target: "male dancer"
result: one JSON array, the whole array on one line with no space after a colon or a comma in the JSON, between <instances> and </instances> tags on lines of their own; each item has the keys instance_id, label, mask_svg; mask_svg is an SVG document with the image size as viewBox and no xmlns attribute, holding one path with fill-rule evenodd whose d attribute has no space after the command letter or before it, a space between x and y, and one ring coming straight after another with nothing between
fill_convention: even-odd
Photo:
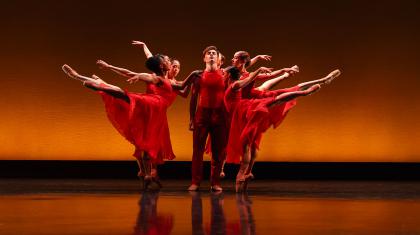
<instances>
[{"instance_id":1,"label":"male dancer","mask_svg":"<svg viewBox=\"0 0 420 235\"><path fill-rule=\"evenodd\" d=\"M210 135L211 141L212 158L211 163L211 174L210 178L211 186L211 190L216 191L222 191L220 184L220 173L225 154L227 139L227 129L226 112L224 106L224 95L225 87L224 72L220 68L220 53L215 46L208 46L203 52L203 59L206 65L205 69L202 73L197 71L190 74L190 76L183 82L183 86L192 85L193 95L195 92L198 96L198 99L190 101L197 104L190 126L193 131L193 145L192 168L192 183L188 190L191 191L198 191L202 179L203 157L207 136Z\"/></svg>"}]
</instances>

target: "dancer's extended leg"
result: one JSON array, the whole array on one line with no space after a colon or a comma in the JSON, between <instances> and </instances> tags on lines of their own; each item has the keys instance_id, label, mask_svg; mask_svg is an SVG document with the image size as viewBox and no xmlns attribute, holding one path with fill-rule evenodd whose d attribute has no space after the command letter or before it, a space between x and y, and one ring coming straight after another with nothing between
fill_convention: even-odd
<instances>
[{"instance_id":1,"label":"dancer's extended leg","mask_svg":"<svg viewBox=\"0 0 420 235\"><path fill-rule=\"evenodd\" d=\"M302 83L301 82L298 86L302 89L300 90L305 90L312 86L316 84L322 85L324 84L328 84L335 78L339 76L340 76L341 72L338 69L333 71L332 72L323 78L306 82Z\"/></svg>"},{"instance_id":2,"label":"dancer's extended leg","mask_svg":"<svg viewBox=\"0 0 420 235\"><path fill-rule=\"evenodd\" d=\"M129 99L125 92L120 88L116 86L107 83L98 77L99 76L93 75L91 79L91 77L84 76L79 74L73 69L69 66L65 64L65 65L62 66L62 70L70 77L77 80L83 82L83 85L91 89L105 92L110 95L124 100L129 103Z\"/></svg>"}]
</instances>

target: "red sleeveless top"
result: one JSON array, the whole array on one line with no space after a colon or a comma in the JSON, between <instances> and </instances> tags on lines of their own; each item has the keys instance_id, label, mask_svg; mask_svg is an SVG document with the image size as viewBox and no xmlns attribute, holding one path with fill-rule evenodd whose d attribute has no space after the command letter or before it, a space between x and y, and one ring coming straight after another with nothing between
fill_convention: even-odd
<instances>
[{"instance_id":1,"label":"red sleeveless top","mask_svg":"<svg viewBox=\"0 0 420 235\"><path fill-rule=\"evenodd\" d=\"M204 71L200 80L200 84L199 99L198 106L205 108L218 108L223 107L224 99L224 92L225 88L224 77L223 71L219 69L215 71Z\"/></svg>"}]
</instances>

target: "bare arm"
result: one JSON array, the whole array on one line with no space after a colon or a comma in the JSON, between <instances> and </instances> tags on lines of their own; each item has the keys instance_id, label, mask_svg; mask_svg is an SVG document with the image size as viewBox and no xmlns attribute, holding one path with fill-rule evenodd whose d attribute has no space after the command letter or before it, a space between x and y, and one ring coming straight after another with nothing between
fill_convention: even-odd
<instances>
[{"instance_id":1,"label":"bare arm","mask_svg":"<svg viewBox=\"0 0 420 235\"><path fill-rule=\"evenodd\" d=\"M132 77L138 74L138 73L131 71L127 69L114 66L109 64L102 60L99 60L96 62L99 67L103 69L108 69L116 73L125 77L131 78Z\"/></svg>"},{"instance_id":2,"label":"bare arm","mask_svg":"<svg viewBox=\"0 0 420 235\"><path fill-rule=\"evenodd\" d=\"M268 73L264 74L259 74L256 79L259 80L265 80L274 78L282 75L285 73L293 74L299 72L299 67L296 65L289 68L285 68Z\"/></svg>"},{"instance_id":3,"label":"bare arm","mask_svg":"<svg viewBox=\"0 0 420 235\"><path fill-rule=\"evenodd\" d=\"M186 86L183 90L176 90L175 92L179 95L184 98L187 98L189 94L191 89L191 85Z\"/></svg>"},{"instance_id":4,"label":"bare arm","mask_svg":"<svg viewBox=\"0 0 420 235\"><path fill-rule=\"evenodd\" d=\"M199 89L198 87L193 85L192 89L192 93L191 97L189 110L190 116L189 130L194 130L194 124L195 116L197 108L197 104L198 100Z\"/></svg>"},{"instance_id":5,"label":"bare arm","mask_svg":"<svg viewBox=\"0 0 420 235\"><path fill-rule=\"evenodd\" d=\"M272 57L268 55L259 55L255 56L254 58L252 58L248 67L251 67L252 66L259 60L271 61L271 59Z\"/></svg>"},{"instance_id":6,"label":"bare arm","mask_svg":"<svg viewBox=\"0 0 420 235\"><path fill-rule=\"evenodd\" d=\"M254 80L255 80L258 75L262 72L264 73L271 72L272 69L270 68L260 67L260 68L253 72L251 72L249 76L242 80L238 80L233 83L231 88L237 90L242 88L246 86L252 82Z\"/></svg>"},{"instance_id":7,"label":"bare arm","mask_svg":"<svg viewBox=\"0 0 420 235\"><path fill-rule=\"evenodd\" d=\"M128 79L127 78L127 82L129 82L131 84L138 82L139 80L143 81L147 83L151 83L156 84L160 82L160 80L158 76L154 74L146 73L138 73L132 77Z\"/></svg>"},{"instance_id":8,"label":"bare arm","mask_svg":"<svg viewBox=\"0 0 420 235\"><path fill-rule=\"evenodd\" d=\"M146 58L149 58L153 56L153 55L150 50L149 50L147 46L144 42L138 41L133 40L132 43L132 45L138 46L143 48L144 52L146 56Z\"/></svg>"},{"instance_id":9,"label":"bare arm","mask_svg":"<svg viewBox=\"0 0 420 235\"><path fill-rule=\"evenodd\" d=\"M182 81L177 81L172 83L172 87L177 90L182 90L186 87L192 84L195 80L196 79L200 76L201 71L197 70L190 73L190 74L187 78Z\"/></svg>"}]
</instances>

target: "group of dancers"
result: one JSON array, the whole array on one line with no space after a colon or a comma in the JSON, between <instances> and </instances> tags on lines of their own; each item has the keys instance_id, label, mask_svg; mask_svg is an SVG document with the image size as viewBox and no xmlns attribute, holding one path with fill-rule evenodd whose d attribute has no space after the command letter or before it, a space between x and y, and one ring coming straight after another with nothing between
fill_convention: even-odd
<instances>
[{"instance_id":1,"label":"group of dancers","mask_svg":"<svg viewBox=\"0 0 420 235\"><path fill-rule=\"evenodd\" d=\"M207 149L211 154L211 169L210 182L212 191L222 191L220 180L225 174L223 170L225 162L240 164L236 178L235 191L240 192L247 191L249 180L254 178L252 171L261 139L263 133L272 126L277 127L292 107L296 105L296 98L309 95L319 90L323 84L327 84L340 75L340 71L336 69L323 78L302 83L290 88L271 90L278 82L299 72L298 66L276 70L271 68L261 67L251 73L246 70L259 60L272 60L269 55L259 55L251 59L247 51L239 51L234 54L231 67L222 68L225 58L215 46L206 47L203 52L204 70L193 71L185 80L179 81L175 79L180 70L180 62L165 55L151 53L145 43L133 40L132 44L142 48L147 58L145 65L150 73L140 73L112 65L102 60L96 61L99 67L110 70L127 78L130 84L141 81L146 83L146 92L142 93L125 91L119 87L106 82L94 74L90 77L81 75L68 65L62 65L63 71L70 77L82 82L85 87L97 91L102 97L108 118L119 133L135 146L134 156L137 160L139 168L138 176L144 180L144 188L148 189L153 184L161 187L157 172L157 165L175 158L171 144L166 112L177 96L187 97L191 91L190 112L190 128L193 132L192 183L188 188L189 192L199 190L203 174L203 154ZM257 80L264 81L261 86L255 87Z\"/></svg>"}]
</instances>

